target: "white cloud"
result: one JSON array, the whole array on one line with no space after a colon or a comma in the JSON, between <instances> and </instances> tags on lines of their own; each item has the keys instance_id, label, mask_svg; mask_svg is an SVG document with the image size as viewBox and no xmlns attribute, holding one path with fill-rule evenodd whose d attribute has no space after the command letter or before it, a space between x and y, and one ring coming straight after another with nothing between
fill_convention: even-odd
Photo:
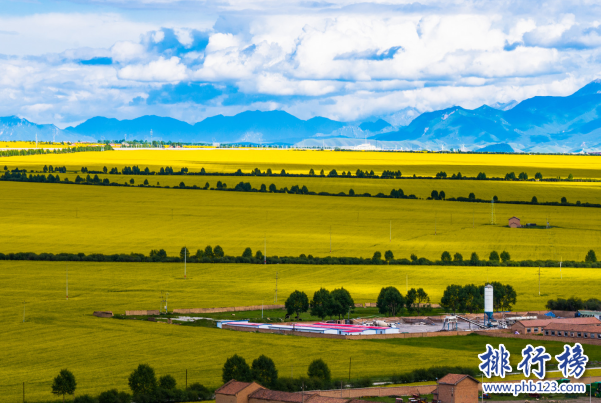
<instances>
[{"instance_id":1,"label":"white cloud","mask_svg":"<svg viewBox=\"0 0 601 403\"><path fill-rule=\"evenodd\" d=\"M155 81L162 82L178 82L184 80L188 77L186 66L180 63L180 58L174 56L169 59L167 59L160 57L156 60L146 64L129 65L119 70L118 75L119 79L138 81L144 81L151 82Z\"/></svg>"},{"instance_id":2,"label":"white cloud","mask_svg":"<svg viewBox=\"0 0 601 403\"><path fill-rule=\"evenodd\" d=\"M106 5L116 12L69 13L65 12L14 16L0 14L0 54L10 55L0 61L0 110L5 114L18 113L55 123L83 120L96 114L132 118L149 112L193 121L217 113L232 114L247 109L285 109L307 119L317 114L349 121L377 114L393 113L408 106L424 111L456 105L476 107L484 103L518 101L533 95L566 95L601 74L601 8L594 0L581 2L504 0L492 3L478 0L377 1L332 0L327 4L265 0L234 0L229 2L152 0L98 0L89 3L87 10L104 10ZM226 92L204 104L146 105L143 101L151 90L161 88L164 84L207 80ZM78 62L99 57L112 57L113 65L83 65ZM190 10L204 11L195 23ZM144 8L145 14L130 11L138 7ZM209 34L208 45L204 48L205 32Z\"/></svg>"}]
</instances>

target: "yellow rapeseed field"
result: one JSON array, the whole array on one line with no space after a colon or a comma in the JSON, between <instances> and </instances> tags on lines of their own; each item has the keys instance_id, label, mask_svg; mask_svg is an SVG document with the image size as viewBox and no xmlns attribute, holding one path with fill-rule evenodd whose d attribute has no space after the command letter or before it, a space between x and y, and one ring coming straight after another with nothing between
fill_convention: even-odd
<instances>
[{"instance_id":1,"label":"yellow rapeseed field","mask_svg":"<svg viewBox=\"0 0 601 403\"><path fill-rule=\"evenodd\" d=\"M312 168L318 172L323 168L327 173L332 169L339 171L373 170L378 174L385 170L401 170L404 175L433 176L441 170L450 174L460 172L464 175L475 176L480 172L484 172L489 176L497 176L504 177L506 173L514 171L516 175L523 171L533 178L536 172L541 172L544 177L566 177L571 173L577 178L601 178L599 156L584 156L528 155L510 154L506 155L419 153L381 152L362 152L306 151L255 149L216 149L208 148L203 150L172 149L166 150L153 150L135 149L106 152L80 153L65 155L49 155L18 157L9 157L0 162L11 167L30 168L38 168L46 164L65 166L70 170L86 166L90 169L99 170L104 166L110 167L114 166L137 165L157 170L162 166L171 166L175 168L187 167L191 170L199 172L202 167L211 172L234 172L238 169L248 172L256 167L262 170L271 169L278 172L282 169L292 173L307 173Z\"/></svg>"},{"instance_id":2,"label":"yellow rapeseed field","mask_svg":"<svg viewBox=\"0 0 601 403\"><path fill-rule=\"evenodd\" d=\"M466 258L474 251L486 259L491 250L507 250L514 259L558 259L582 261L588 250L597 248L601 240L601 216L595 208L496 204L496 225L491 225L491 204L413 200L208 191L180 189L135 188L29 183L0 182L0 201L3 208L3 218L0 222L0 252L6 252L135 253L148 254L150 250L163 248L171 255L176 255L184 245L195 251L208 245L221 245L227 254L238 257L246 247L263 250L266 239L268 255L289 256L307 255L326 256L330 254L330 230L333 256L352 256L371 257L375 251L392 250L397 258L408 257L412 253L432 259L439 259L442 251L459 252ZM544 224L548 217L552 229L510 229L506 227L508 218L516 215L526 222Z\"/></svg>"},{"instance_id":3,"label":"yellow rapeseed field","mask_svg":"<svg viewBox=\"0 0 601 403\"><path fill-rule=\"evenodd\" d=\"M251 361L263 353L273 358L282 376L302 376L313 359L322 358L328 363L335 378L348 376L348 360L352 357L352 377L385 376L437 365L478 365L477 354L484 351L486 343L497 344L502 342L511 350L514 368L519 360L521 347L532 341L469 337L345 341L235 332L204 328L178 326L131 320L102 319L91 316L94 310L111 310L117 313L130 309L158 309L161 291L169 291L169 309L180 308L273 303L274 276L277 270L279 302L297 288L310 294L322 286L331 289L342 286L349 290L357 302L374 301L381 286L395 285L404 293L407 278L410 287L423 287L437 303L446 284L483 283L486 279L486 268L459 268L404 266L316 266L284 265L270 266L194 264L188 266L188 280L183 280L183 264L139 263L88 263L0 261L0 293L3 297L3 318L0 333L3 351L0 369L0 393L4 402L21 400L22 382L26 382L26 398L28 402L51 399L50 388L53 379L63 367L72 370L78 381L77 394L96 393L112 388L127 390L127 376L139 363L148 363L156 369L157 375L172 374L180 385L184 385L186 368L189 383L198 382L214 387L220 384L221 368L226 358L236 353ZM537 274L533 268L518 271L507 268L496 268L488 273L489 279L513 284L518 294L517 310L540 309L548 297L576 295L586 298L596 296L601 275L597 269L566 269L561 280L557 269L542 269L541 298L537 292ZM585 351L592 360L601 360L601 347L585 345ZM536 342L547 346L549 353L558 354L562 349L562 343ZM66 268L69 272L69 301L65 299Z\"/></svg>"},{"instance_id":4,"label":"yellow rapeseed field","mask_svg":"<svg viewBox=\"0 0 601 403\"><path fill-rule=\"evenodd\" d=\"M432 190L444 191L447 197L466 197L473 192L477 198L490 200L496 195L500 200L511 201L531 201L535 195L539 202L560 202L562 197L567 197L568 201L573 203L577 201L593 203L600 203L601 182L564 182L499 181L408 179L322 178L303 177L227 176L205 176L155 175L151 176L137 175L110 175L98 174L100 179L108 178L110 182L129 184L132 178L135 185L143 184L146 179L151 186L178 186L182 181L188 186L204 187L207 182L214 189L218 181L225 182L230 189L240 182L248 182L257 190L264 183L268 188L270 184L275 184L278 190L285 187L290 188L295 185L306 186L311 192L348 193L351 188L357 194L369 193L374 196L381 192L388 196L391 190L401 188L406 195L413 194L420 198L430 197ZM87 174L69 172L65 174L59 174L62 181L66 178L73 182L78 175L85 179Z\"/></svg>"}]
</instances>

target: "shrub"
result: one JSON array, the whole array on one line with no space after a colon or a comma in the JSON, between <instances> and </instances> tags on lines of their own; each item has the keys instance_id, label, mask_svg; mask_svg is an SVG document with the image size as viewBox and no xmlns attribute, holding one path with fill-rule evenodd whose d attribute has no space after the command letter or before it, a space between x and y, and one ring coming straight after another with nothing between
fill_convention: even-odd
<instances>
[{"instance_id":1,"label":"shrub","mask_svg":"<svg viewBox=\"0 0 601 403\"><path fill-rule=\"evenodd\" d=\"M168 390L172 390L176 388L176 381L174 377L168 374L163 376L159 378L159 384L160 388Z\"/></svg>"},{"instance_id":2,"label":"shrub","mask_svg":"<svg viewBox=\"0 0 601 403\"><path fill-rule=\"evenodd\" d=\"M316 359L309 365L307 374L311 378L316 378L326 382L330 382L331 378L331 373L326 363L321 359Z\"/></svg>"},{"instance_id":3,"label":"shrub","mask_svg":"<svg viewBox=\"0 0 601 403\"><path fill-rule=\"evenodd\" d=\"M77 397L76 396L72 403L96 403L99 401L97 400L86 394L87 395L82 395Z\"/></svg>"},{"instance_id":4,"label":"shrub","mask_svg":"<svg viewBox=\"0 0 601 403\"><path fill-rule=\"evenodd\" d=\"M250 382L252 378L251 370L244 358L236 354L231 357L227 359L223 367L222 374L222 379L224 383L226 383L231 380L234 379L241 382Z\"/></svg>"}]
</instances>

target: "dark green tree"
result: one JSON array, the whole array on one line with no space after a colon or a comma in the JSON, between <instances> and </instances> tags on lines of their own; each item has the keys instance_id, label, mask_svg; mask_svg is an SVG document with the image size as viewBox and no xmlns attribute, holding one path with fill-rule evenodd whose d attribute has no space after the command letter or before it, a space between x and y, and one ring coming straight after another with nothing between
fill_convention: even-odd
<instances>
[{"instance_id":1,"label":"dark green tree","mask_svg":"<svg viewBox=\"0 0 601 403\"><path fill-rule=\"evenodd\" d=\"M168 374L159 378L159 387L163 389L171 390L176 389L176 381L174 377Z\"/></svg>"},{"instance_id":2,"label":"dark green tree","mask_svg":"<svg viewBox=\"0 0 601 403\"><path fill-rule=\"evenodd\" d=\"M211 246L207 246L204 251L204 256L209 258L213 258L214 256L213 250Z\"/></svg>"},{"instance_id":3,"label":"dark green tree","mask_svg":"<svg viewBox=\"0 0 601 403\"><path fill-rule=\"evenodd\" d=\"M354 306L355 304L353 299L348 291L342 287L343 288L335 289L331 292L331 296L333 301L332 310L332 315L338 315L340 320L340 317L350 312L354 312Z\"/></svg>"},{"instance_id":4,"label":"dark green tree","mask_svg":"<svg viewBox=\"0 0 601 403\"><path fill-rule=\"evenodd\" d=\"M373 261L375 261L379 262L381 259L381 252L377 251L375 252L374 253L374 254L372 258Z\"/></svg>"},{"instance_id":5,"label":"dark green tree","mask_svg":"<svg viewBox=\"0 0 601 403\"><path fill-rule=\"evenodd\" d=\"M311 312L311 316L315 316L320 318L323 320L327 316L332 316L332 297L330 293L327 289L322 288L315 292L312 301L310 302Z\"/></svg>"},{"instance_id":6,"label":"dark green tree","mask_svg":"<svg viewBox=\"0 0 601 403\"><path fill-rule=\"evenodd\" d=\"M388 314L394 316L402 309L405 304L405 299L398 290L398 289L392 286L387 287L383 287L380 292L377 301L376 305L378 309L381 314Z\"/></svg>"},{"instance_id":7,"label":"dark green tree","mask_svg":"<svg viewBox=\"0 0 601 403\"><path fill-rule=\"evenodd\" d=\"M265 184L261 184L260 188L260 192L266 192L267 190L266 186Z\"/></svg>"},{"instance_id":8,"label":"dark green tree","mask_svg":"<svg viewBox=\"0 0 601 403\"><path fill-rule=\"evenodd\" d=\"M441 299L440 304L443 308L454 313L458 310L461 305L461 297L460 295L462 286L456 285L449 285L445 290Z\"/></svg>"},{"instance_id":9,"label":"dark green tree","mask_svg":"<svg viewBox=\"0 0 601 403\"><path fill-rule=\"evenodd\" d=\"M355 191L352 189L350 189L348 194L350 195L348 196L355 196Z\"/></svg>"},{"instance_id":10,"label":"dark green tree","mask_svg":"<svg viewBox=\"0 0 601 403\"><path fill-rule=\"evenodd\" d=\"M455 253L453 259L454 262L463 262L463 256L459 253Z\"/></svg>"},{"instance_id":11,"label":"dark green tree","mask_svg":"<svg viewBox=\"0 0 601 403\"><path fill-rule=\"evenodd\" d=\"M504 290L502 297L500 299L500 306L503 311L507 311L511 310L512 306L516 304L517 300L517 293L511 285L507 284L503 286Z\"/></svg>"},{"instance_id":12,"label":"dark green tree","mask_svg":"<svg viewBox=\"0 0 601 403\"><path fill-rule=\"evenodd\" d=\"M310 177L311 176L314 176L315 174L313 169L311 168L309 172Z\"/></svg>"},{"instance_id":13,"label":"dark green tree","mask_svg":"<svg viewBox=\"0 0 601 403\"><path fill-rule=\"evenodd\" d=\"M496 202L500 201L499 200L499 199L495 194L493 197L493 201Z\"/></svg>"},{"instance_id":14,"label":"dark green tree","mask_svg":"<svg viewBox=\"0 0 601 403\"><path fill-rule=\"evenodd\" d=\"M389 251L386 251L384 257L388 264L394 259L394 255L392 251L391 250L387 250Z\"/></svg>"},{"instance_id":15,"label":"dark green tree","mask_svg":"<svg viewBox=\"0 0 601 403\"><path fill-rule=\"evenodd\" d=\"M407 292L405 299L405 304L406 308L410 311L413 311L417 304L417 290L413 288Z\"/></svg>"},{"instance_id":16,"label":"dark green tree","mask_svg":"<svg viewBox=\"0 0 601 403\"><path fill-rule=\"evenodd\" d=\"M441 256L441 261L444 262L451 262L451 256L449 252L448 251L444 251Z\"/></svg>"},{"instance_id":17,"label":"dark green tree","mask_svg":"<svg viewBox=\"0 0 601 403\"><path fill-rule=\"evenodd\" d=\"M540 180L544 179L543 178L542 174L539 172L538 171L535 175L535 179Z\"/></svg>"},{"instance_id":18,"label":"dark green tree","mask_svg":"<svg viewBox=\"0 0 601 403\"><path fill-rule=\"evenodd\" d=\"M248 382L252 381L252 375L251 370L244 358L236 354L233 355L233 356L227 359L223 367L222 372L222 379L224 383L226 383L233 379L242 382Z\"/></svg>"},{"instance_id":19,"label":"dark green tree","mask_svg":"<svg viewBox=\"0 0 601 403\"><path fill-rule=\"evenodd\" d=\"M64 369L59 372L59 374L54 380L52 386L52 393L56 395L63 395L63 402L65 402L65 395L73 395L76 389L77 383L74 376L71 371Z\"/></svg>"},{"instance_id":20,"label":"dark green tree","mask_svg":"<svg viewBox=\"0 0 601 403\"><path fill-rule=\"evenodd\" d=\"M271 184L269 187L269 191L273 193L277 191L277 189L275 185L276 184Z\"/></svg>"},{"instance_id":21,"label":"dark green tree","mask_svg":"<svg viewBox=\"0 0 601 403\"><path fill-rule=\"evenodd\" d=\"M417 262L418 259L417 255L413 254L410 255L410 260L413 262Z\"/></svg>"},{"instance_id":22,"label":"dark green tree","mask_svg":"<svg viewBox=\"0 0 601 403\"><path fill-rule=\"evenodd\" d=\"M440 191L438 197L439 195L439 199L444 200L446 197L446 195L444 191Z\"/></svg>"},{"instance_id":23,"label":"dark green tree","mask_svg":"<svg viewBox=\"0 0 601 403\"><path fill-rule=\"evenodd\" d=\"M309 311L309 302L308 297L305 293L301 291L295 290L288 298L285 303L285 306L288 316L295 312L297 317L302 313Z\"/></svg>"},{"instance_id":24,"label":"dark green tree","mask_svg":"<svg viewBox=\"0 0 601 403\"><path fill-rule=\"evenodd\" d=\"M537 204L538 202L537 197L535 196L533 196L531 202L533 204Z\"/></svg>"},{"instance_id":25,"label":"dark green tree","mask_svg":"<svg viewBox=\"0 0 601 403\"><path fill-rule=\"evenodd\" d=\"M479 265L479 257L476 252L471 253L470 262L471 265L475 266Z\"/></svg>"},{"instance_id":26,"label":"dark green tree","mask_svg":"<svg viewBox=\"0 0 601 403\"><path fill-rule=\"evenodd\" d=\"M222 248L218 245L214 248L214 249L213 253L215 257L224 257L224 252Z\"/></svg>"},{"instance_id":27,"label":"dark green tree","mask_svg":"<svg viewBox=\"0 0 601 403\"><path fill-rule=\"evenodd\" d=\"M562 197L561 200L561 204L567 204L567 199L566 197Z\"/></svg>"},{"instance_id":28,"label":"dark green tree","mask_svg":"<svg viewBox=\"0 0 601 403\"><path fill-rule=\"evenodd\" d=\"M438 191L434 190L431 193L431 198L435 200L438 200L439 196Z\"/></svg>"},{"instance_id":29,"label":"dark green tree","mask_svg":"<svg viewBox=\"0 0 601 403\"><path fill-rule=\"evenodd\" d=\"M101 392L99 396L98 397L97 403L121 403L122 401L120 397L119 393L117 389L112 389L110 390ZM95 403L97 402L93 399L92 398L90 403ZM74 403L76 403L75 400Z\"/></svg>"},{"instance_id":30,"label":"dark green tree","mask_svg":"<svg viewBox=\"0 0 601 403\"><path fill-rule=\"evenodd\" d=\"M475 200L475 198L476 198L474 193L470 193L468 197L469 200Z\"/></svg>"},{"instance_id":31,"label":"dark green tree","mask_svg":"<svg viewBox=\"0 0 601 403\"><path fill-rule=\"evenodd\" d=\"M242 254L242 257L247 258L252 258L252 251L250 247L247 247Z\"/></svg>"},{"instance_id":32,"label":"dark green tree","mask_svg":"<svg viewBox=\"0 0 601 403\"><path fill-rule=\"evenodd\" d=\"M253 380L266 387L273 387L276 385L278 377L278 372L274 363L272 359L264 355L261 355L256 359L252 362L251 371L252 376Z\"/></svg>"},{"instance_id":33,"label":"dark green tree","mask_svg":"<svg viewBox=\"0 0 601 403\"><path fill-rule=\"evenodd\" d=\"M422 306L426 304L429 304L430 300L429 296L428 295L423 289L424 288L418 288L417 291L417 303L418 301L417 307L418 311L420 311Z\"/></svg>"},{"instance_id":34,"label":"dark green tree","mask_svg":"<svg viewBox=\"0 0 601 403\"><path fill-rule=\"evenodd\" d=\"M107 174L108 170L106 166L104 166L103 169L103 173L106 174Z\"/></svg>"},{"instance_id":35,"label":"dark green tree","mask_svg":"<svg viewBox=\"0 0 601 403\"><path fill-rule=\"evenodd\" d=\"M133 185L135 182L134 178L131 178L129 182L129 183ZM89 175L88 176L89 178Z\"/></svg>"},{"instance_id":36,"label":"dark green tree","mask_svg":"<svg viewBox=\"0 0 601 403\"><path fill-rule=\"evenodd\" d=\"M264 260L264 256L262 252L259 250L257 250L255 254L255 259L262 261Z\"/></svg>"},{"instance_id":37,"label":"dark green tree","mask_svg":"<svg viewBox=\"0 0 601 403\"><path fill-rule=\"evenodd\" d=\"M198 260L202 259L204 256L204 251L203 251L199 249L198 248L195 254L195 258Z\"/></svg>"},{"instance_id":38,"label":"dark green tree","mask_svg":"<svg viewBox=\"0 0 601 403\"><path fill-rule=\"evenodd\" d=\"M181 248L180 253L180 258L183 262L184 258L189 261L190 255L190 250L185 246Z\"/></svg>"},{"instance_id":39,"label":"dark green tree","mask_svg":"<svg viewBox=\"0 0 601 403\"><path fill-rule=\"evenodd\" d=\"M499 255L496 251L492 251L489 256L489 260L492 261L497 261L497 263L500 259Z\"/></svg>"},{"instance_id":40,"label":"dark green tree","mask_svg":"<svg viewBox=\"0 0 601 403\"><path fill-rule=\"evenodd\" d=\"M157 387L157 381L154 369L147 364L140 364L130 375L128 379L128 383L131 390L134 395L144 394L148 395L153 393Z\"/></svg>"},{"instance_id":41,"label":"dark green tree","mask_svg":"<svg viewBox=\"0 0 601 403\"><path fill-rule=\"evenodd\" d=\"M100 400L100 396L98 400L97 400L90 396L86 394L82 395L81 395L74 398L73 403L121 403L118 401L112 401ZM104 392L100 394L101 395L106 392Z\"/></svg>"},{"instance_id":42,"label":"dark green tree","mask_svg":"<svg viewBox=\"0 0 601 403\"><path fill-rule=\"evenodd\" d=\"M500 255L501 260L504 262L510 261L511 258L510 255L507 251L503 251Z\"/></svg>"},{"instance_id":43,"label":"dark green tree","mask_svg":"<svg viewBox=\"0 0 601 403\"><path fill-rule=\"evenodd\" d=\"M480 292L478 287L473 284L471 284L461 287L459 292L460 300L460 309L467 312L472 313L483 309L484 304L484 300L483 296Z\"/></svg>"},{"instance_id":44,"label":"dark green tree","mask_svg":"<svg viewBox=\"0 0 601 403\"><path fill-rule=\"evenodd\" d=\"M589 250L585 258L585 262L597 262L596 254L595 254L594 250Z\"/></svg>"},{"instance_id":45,"label":"dark green tree","mask_svg":"<svg viewBox=\"0 0 601 403\"><path fill-rule=\"evenodd\" d=\"M331 373L326 363L321 359L317 359L312 361L308 368L308 372L307 373L310 378L317 378L325 382L330 382L331 378Z\"/></svg>"}]
</instances>

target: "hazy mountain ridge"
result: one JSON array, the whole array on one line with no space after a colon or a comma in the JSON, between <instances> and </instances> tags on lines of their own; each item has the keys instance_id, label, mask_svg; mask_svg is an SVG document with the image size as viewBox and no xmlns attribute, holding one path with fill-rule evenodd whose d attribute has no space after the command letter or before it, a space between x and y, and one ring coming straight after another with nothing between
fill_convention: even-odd
<instances>
[{"instance_id":1,"label":"hazy mountain ridge","mask_svg":"<svg viewBox=\"0 0 601 403\"><path fill-rule=\"evenodd\" d=\"M330 146L355 144L367 138L377 142L385 148L436 149L508 150L540 152L601 151L601 81L595 80L567 97L537 96L518 103L512 101L504 104L486 105L470 110L457 106L420 114L414 108L405 108L393 114L376 116L356 123L341 122L318 116L307 120L300 119L284 111L246 111L233 116L220 115L209 117L195 124L190 124L170 117L146 116L128 120L100 117L94 117L79 125L61 130L52 125L39 125L14 116L0 118L0 140L34 140L36 133L40 141L48 141L55 137L56 141L81 141L129 139L192 142L234 142L321 145ZM399 122L408 123L404 127Z\"/></svg>"}]
</instances>

